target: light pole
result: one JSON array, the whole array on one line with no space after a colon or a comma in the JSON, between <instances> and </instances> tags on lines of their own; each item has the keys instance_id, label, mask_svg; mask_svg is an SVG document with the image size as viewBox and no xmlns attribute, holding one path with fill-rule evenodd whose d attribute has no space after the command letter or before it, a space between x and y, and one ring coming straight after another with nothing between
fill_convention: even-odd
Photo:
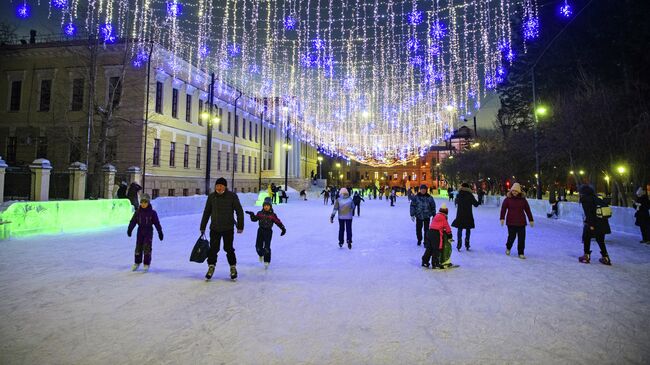
<instances>
[{"instance_id":1,"label":"light pole","mask_svg":"<svg viewBox=\"0 0 650 365\"><path fill-rule=\"evenodd\" d=\"M341 169L341 165L340 163L336 163L336 166L338 170L339 182L339 187L341 184L341 180L342 176L340 172L341 172L340 167Z\"/></svg>"},{"instance_id":2,"label":"light pole","mask_svg":"<svg viewBox=\"0 0 650 365\"><path fill-rule=\"evenodd\" d=\"M322 179L322 164L323 158L322 156L318 156L317 159L319 163L319 179Z\"/></svg>"},{"instance_id":3,"label":"light pole","mask_svg":"<svg viewBox=\"0 0 650 365\"><path fill-rule=\"evenodd\" d=\"M290 121L288 112L289 108L285 106L283 109L287 114L287 127L285 133L285 142L284 146L285 150L285 182L284 187L285 191L287 191L288 185L288 167L289 155L289 151L292 147L290 143Z\"/></svg>"},{"instance_id":4,"label":"light pole","mask_svg":"<svg viewBox=\"0 0 650 365\"><path fill-rule=\"evenodd\" d=\"M535 173L536 181L536 199L542 199L541 178L540 164L539 160L538 141L538 116L545 116L548 112L547 108L543 106L537 107L537 103L536 99L535 88L534 67L532 71L533 75L532 79L533 81L533 103L534 125L534 145L535 157L536 175Z\"/></svg>"},{"instance_id":5,"label":"light pole","mask_svg":"<svg viewBox=\"0 0 650 365\"><path fill-rule=\"evenodd\" d=\"M207 128L207 140L206 163L205 190L206 195L209 195L211 191L210 186L211 173L212 137L213 130L212 129L212 113L214 100L214 96L215 74L212 72L211 77L210 89L208 95L209 108L207 113L205 112L201 113L201 118L206 121L206 118L208 123Z\"/></svg>"}]
</instances>

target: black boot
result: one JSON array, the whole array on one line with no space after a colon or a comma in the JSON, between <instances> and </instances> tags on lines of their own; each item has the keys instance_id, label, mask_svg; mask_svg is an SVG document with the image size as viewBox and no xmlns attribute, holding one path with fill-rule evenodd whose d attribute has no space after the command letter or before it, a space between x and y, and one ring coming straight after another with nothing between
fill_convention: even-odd
<instances>
[{"instance_id":1,"label":"black boot","mask_svg":"<svg viewBox=\"0 0 650 365\"><path fill-rule=\"evenodd\" d=\"M585 254L583 256L579 257L579 262L582 263L589 264L590 262L590 257L591 251L587 252L585 252Z\"/></svg>"},{"instance_id":2,"label":"black boot","mask_svg":"<svg viewBox=\"0 0 650 365\"><path fill-rule=\"evenodd\" d=\"M470 249L470 243L469 239L466 239L465 242L465 246L467 251L471 250Z\"/></svg>"},{"instance_id":3,"label":"black boot","mask_svg":"<svg viewBox=\"0 0 650 365\"><path fill-rule=\"evenodd\" d=\"M602 257L598 261L605 265L612 266L611 261L607 253L603 254L601 252Z\"/></svg>"}]
</instances>

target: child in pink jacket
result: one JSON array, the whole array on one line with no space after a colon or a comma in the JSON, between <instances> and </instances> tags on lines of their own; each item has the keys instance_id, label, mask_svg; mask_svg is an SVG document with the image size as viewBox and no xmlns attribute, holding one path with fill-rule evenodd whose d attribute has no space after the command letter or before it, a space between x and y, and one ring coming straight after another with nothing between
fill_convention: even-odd
<instances>
[{"instance_id":1,"label":"child in pink jacket","mask_svg":"<svg viewBox=\"0 0 650 365\"><path fill-rule=\"evenodd\" d=\"M452 231L447 218L448 210L446 204L442 204L438 212L434 217L431 222L425 237L425 252L422 258L422 266L426 268L436 268L441 267L440 259L440 255L443 249L445 240L450 240L452 237Z\"/></svg>"}]
</instances>

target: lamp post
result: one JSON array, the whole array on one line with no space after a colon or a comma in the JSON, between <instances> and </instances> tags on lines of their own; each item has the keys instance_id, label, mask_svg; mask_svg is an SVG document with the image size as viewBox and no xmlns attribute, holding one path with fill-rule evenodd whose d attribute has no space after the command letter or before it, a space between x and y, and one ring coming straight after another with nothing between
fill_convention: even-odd
<instances>
[{"instance_id":1,"label":"lamp post","mask_svg":"<svg viewBox=\"0 0 650 365\"><path fill-rule=\"evenodd\" d=\"M216 74L212 73L211 78L210 89L208 94L209 100L209 108L207 113L203 112L200 117L204 120L208 119L207 120L208 123L207 128L207 140L206 163L205 190L206 195L209 195L211 190L210 187L211 170L212 140L212 114L214 99L214 93L215 75Z\"/></svg>"},{"instance_id":2,"label":"lamp post","mask_svg":"<svg viewBox=\"0 0 650 365\"><path fill-rule=\"evenodd\" d=\"M144 135L143 161L142 178L142 189L143 193L145 192L147 157L148 126L149 114L150 85L151 64L151 60L154 44L151 40L149 53L147 61L147 79L146 96L145 117L144 124L145 128ZM88 164L88 161L85 162Z\"/></svg>"},{"instance_id":3,"label":"lamp post","mask_svg":"<svg viewBox=\"0 0 650 365\"><path fill-rule=\"evenodd\" d=\"M288 185L288 172L289 150L291 149L290 138L289 133L290 135L290 125L289 112L288 114L289 108L285 106L283 109L287 114L287 127L285 133L285 145L284 143L285 151L285 180L284 187L285 191L287 191Z\"/></svg>"},{"instance_id":4,"label":"lamp post","mask_svg":"<svg viewBox=\"0 0 650 365\"><path fill-rule=\"evenodd\" d=\"M323 158L322 156L318 156L317 159L319 163L319 179L322 179L322 164Z\"/></svg>"},{"instance_id":5,"label":"lamp post","mask_svg":"<svg viewBox=\"0 0 650 365\"><path fill-rule=\"evenodd\" d=\"M545 106L541 106L537 107L537 104L535 91L535 87L534 66L532 70L533 92L533 104L534 126L534 149L535 153L536 179L536 199L542 199L541 178L540 164L539 160L538 141L538 116L544 116L549 112Z\"/></svg>"},{"instance_id":6,"label":"lamp post","mask_svg":"<svg viewBox=\"0 0 650 365\"><path fill-rule=\"evenodd\" d=\"M341 164L340 163L336 163L337 171L338 169L339 183L339 187L341 184L341 180L342 176L340 168L341 168Z\"/></svg>"}]
</instances>

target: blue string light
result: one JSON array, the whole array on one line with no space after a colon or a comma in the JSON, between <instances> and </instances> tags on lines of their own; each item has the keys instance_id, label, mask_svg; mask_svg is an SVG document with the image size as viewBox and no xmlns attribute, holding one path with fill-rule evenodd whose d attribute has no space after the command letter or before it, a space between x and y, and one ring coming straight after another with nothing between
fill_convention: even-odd
<instances>
[{"instance_id":1,"label":"blue string light","mask_svg":"<svg viewBox=\"0 0 650 365\"><path fill-rule=\"evenodd\" d=\"M559 14L565 18L570 18L573 14L573 10L572 6L568 3L568 0L565 0L564 4L559 7Z\"/></svg>"},{"instance_id":2,"label":"blue string light","mask_svg":"<svg viewBox=\"0 0 650 365\"><path fill-rule=\"evenodd\" d=\"M442 38L446 35L447 31L445 24L441 22L436 22L432 25L430 33L432 38L438 39L438 40Z\"/></svg>"},{"instance_id":3,"label":"blue string light","mask_svg":"<svg viewBox=\"0 0 650 365\"><path fill-rule=\"evenodd\" d=\"M294 30L297 23L297 22L296 18L290 15L285 18L283 23L286 30Z\"/></svg>"},{"instance_id":4,"label":"blue string light","mask_svg":"<svg viewBox=\"0 0 650 365\"><path fill-rule=\"evenodd\" d=\"M19 4L16 8L16 15L18 18L25 19L29 18L31 15L31 10L30 6L26 3L21 3L23 4Z\"/></svg>"},{"instance_id":5,"label":"blue string light","mask_svg":"<svg viewBox=\"0 0 650 365\"><path fill-rule=\"evenodd\" d=\"M409 13L407 17L410 24L415 26L416 25L420 24L422 21L422 12L420 11L414 10L413 12Z\"/></svg>"},{"instance_id":6,"label":"blue string light","mask_svg":"<svg viewBox=\"0 0 650 365\"><path fill-rule=\"evenodd\" d=\"M539 18L535 16L530 16L524 21L523 28L523 35L526 40L533 40L539 37L539 28L540 27Z\"/></svg>"},{"instance_id":7,"label":"blue string light","mask_svg":"<svg viewBox=\"0 0 650 365\"><path fill-rule=\"evenodd\" d=\"M100 34L105 44L106 43L114 43L116 40L115 34L114 36L113 32L113 28L112 24L108 23L107 23L100 27Z\"/></svg>"},{"instance_id":8,"label":"blue string light","mask_svg":"<svg viewBox=\"0 0 650 365\"><path fill-rule=\"evenodd\" d=\"M210 50L208 46L206 45L201 45L198 50L199 56L202 58L204 58L208 56L210 52Z\"/></svg>"},{"instance_id":9,"label":"blue string light","mask_svg":"<svg viewBox=\"0 0 650 365\"><path fill-rule=\"evenodd\" d=\"M168 1L167 4L167 15L170 17L175 18L181 15L182 13L182 5L174 1Z\"/></svg>"},{"instance_id":10,"label":"blue string light","mask_svg":"<svg viewBox=\"0 0 650 365\"><path fill-rule=\"evenodd\" d=\"M51 5L52 7L60 10L64 9L67 5L67 0L51 0Z\"/></svg>"},{"instance_id":11,"label":"blue string light","mask_svg":"<svg viewBox=\"0 0 650 365\"><path fill-rule=\"evenodd\" d=\"M241 50L240 46L236 43L231 43L228 47L228 52L232 58L240 55L241 51Z\"/></svg>"},{"instance_id":12,"label":"blue string light","mask_svg":"<svg viewBox=\"0 0 650 365\"><path fill-rule=\"evenodd\" d=\"M77 29L77 27L72 23L68 23L63 26L63 31L65 35L71 37L75 35L76 35Z\"/></svg>"}]
</instances>

